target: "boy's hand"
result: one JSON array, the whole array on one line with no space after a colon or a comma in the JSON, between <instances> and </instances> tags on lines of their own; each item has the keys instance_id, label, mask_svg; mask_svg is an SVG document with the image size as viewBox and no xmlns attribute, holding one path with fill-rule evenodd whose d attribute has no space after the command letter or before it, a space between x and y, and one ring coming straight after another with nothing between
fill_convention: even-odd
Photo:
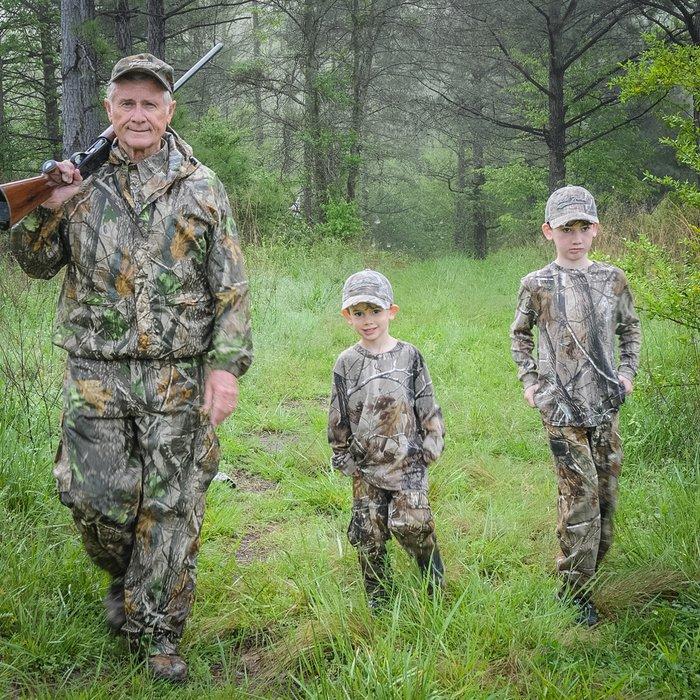
<instances>
[{"instance_id":1,"label":"boy's hand","mask_svg":"<svg viewBox=\"0 0 700 700\"><path fill-rule=\"evenodd\" d=\"M524 398L527 404L533 408L537 408L534 400L534 395L537 390L537 384L533 384L527 388L524 392Z\"/></svg>"},{"instance_id":2,"label":"boy's hand","mask_svg":"<svg viewBox=\"0 0 700 700\"><path fill-rule=\"evenodd\" d=\"M625 390L625 395L627 396L633 392L633 382L623 375L618 375L619 379Z\"/></svg>"}]
</instances>

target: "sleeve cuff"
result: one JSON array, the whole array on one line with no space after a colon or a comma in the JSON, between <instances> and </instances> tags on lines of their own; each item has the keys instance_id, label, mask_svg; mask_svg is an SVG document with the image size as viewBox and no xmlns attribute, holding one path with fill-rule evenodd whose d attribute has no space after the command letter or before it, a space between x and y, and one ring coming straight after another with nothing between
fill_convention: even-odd
<instances>
[{"instance_id":1,"label":"sleeve cuff","mask_svg":"<svg viewBox=\"0 0 700 700\"><path fill-rule=\"evenodd\" d=\"M527 390L530 387L538 384L539 380L538 375L534 373L529 373L520 378L523 386L523 390Z\"/></svg>"},{"instance_id":2,"label":"sleeve cuff","mask_svg":"<svg viewBox=\"0 0 700 700\"><path fill-rule=\"evenodd\" d=\"M347 476L352 476L360 469L349 453L343 453L341 454L334 454L331 460L332 466Z\"/></svg>"},{"instance_id":3,"label":"sleeve cuff","mask_svg":"<svg viewBox=\"0 0 700 700\"><path fill-rule=\"evenodd\" d=\"M635 379L636 373L631 367L624 365L618 368L618 374L623 376L627 378L628 380L632 381Z\"/></svg>"}]
</instances>

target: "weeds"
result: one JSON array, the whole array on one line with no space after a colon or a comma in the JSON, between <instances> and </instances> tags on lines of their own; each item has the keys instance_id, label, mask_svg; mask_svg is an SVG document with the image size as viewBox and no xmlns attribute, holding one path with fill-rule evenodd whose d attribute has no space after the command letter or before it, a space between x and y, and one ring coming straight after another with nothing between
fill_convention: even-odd
<instances>
[{"instance_id":1,"label":"weeds","mask_svg":"<svg viewBox=\"0 0 700 700\"><path fill-rule=\"evenodd\" d=\"M256 362L242 381L239 411L220 430L225 470L242 484L239 490L217 482L209 490L199 563L198 598L182 644L192 673L187 687L175 690L152 682L141 661L108 633L100 615L106 578L89 563L67 512L54 497L51 470L58 420L62 357L48 342L57 285L25 281L9 261L3 261L0 282L3 341L0 345L0 524L0 696L123 698L531 698L694 697L700 692L698 489L697 395L687 385L697 358L682 331L661 320L644 319L644 357L635 392L623 410L624 463L615 543L595 592L605 622L593 632L573 625L573 610L556 600L553 567L556 487L539 418L524 405L508 350L507 332L520 276L546 262L545 250L503 251L482 262L456 257L415 261L375 252L321 245L313 249L255 248L248 256L253 291ZM431 497L447 572L447 589L441 601L428 598L405 552L390 546L396 587L388 610L374 618L367 610L355 554L345 538L350 506L350 482L329 469L324 420L333 359L354 340L337 313L344 276L365 266L379 267L391 278L400 308L395 334L417 344L427 359L447 423L447 452L431 470Z\"/></svg>"}]
</instances>

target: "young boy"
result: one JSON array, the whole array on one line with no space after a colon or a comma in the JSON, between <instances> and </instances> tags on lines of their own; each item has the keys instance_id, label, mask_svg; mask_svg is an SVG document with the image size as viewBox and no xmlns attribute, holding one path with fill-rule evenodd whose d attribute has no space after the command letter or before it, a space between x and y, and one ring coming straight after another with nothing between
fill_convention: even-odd
<instances>
[{"instance_id":1,"label":"young boy","mask_svg":"<svg viewBox=\"0 0 700 700\"><path fill-rule=\"evenodd\" d=\"M423 574L428 576L428 591L443 587L444 569L434 532L434 524L427 494L427 465L437 459L443 450L444 427L440 410L435 401L431 379L423 359L416 347L391 337L388 327L400 308L394 303L392 287L386 277L375 271L367 269L350 276L343 287L342 314L359 336L359 342L342 353L335 363L328 431L328 438L333 451L332 465L353 478L353 506L348 538L357 551L370 607L377 608L385 601L387 593L386 541L393 535L416 560Z\"/></svg>"},{"instance_id":2,"label":"young boy","mask_svg":"<svg viewBox=\"0 0 700 700\"><path fill-rule=\"evenodd\" d=\"M611 265L589 260L588 253L599 230L595 198L583 187L565 186L551 194L545 208L544 238L555 242L556 261L522 279L511 335L513 357L518 366L526 403L539 409L547 432L558 478L558 518L557 533L561 551L556 563L564 582L562 594L576 602L579 621L592 627L598 621L597 612L589 594L589 584L612 542L612 527L622 455L618 424L618 409L630 392L637 369L641 337L638 319L624 272ZM538 325L538 353L535 361L532 327ZM619 336L619 364L615 364L615 335Z\"/></svg>"}]
</instances>

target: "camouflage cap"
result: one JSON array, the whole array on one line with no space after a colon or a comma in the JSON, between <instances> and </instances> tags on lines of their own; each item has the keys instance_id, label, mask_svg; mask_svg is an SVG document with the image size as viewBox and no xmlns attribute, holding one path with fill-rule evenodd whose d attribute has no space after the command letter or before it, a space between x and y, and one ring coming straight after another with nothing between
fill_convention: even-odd
<instances>
[{"instance_id":1,"label":"camouflage cap","mask_svg":"<svg viewBox=\"0 0 700 700\"><path fill-rule=\"evenodd\" d=\"M550 196L545 206L545 221L553 228L557 228L571 221L580 220L595 223L599 223L595 201L591 193L584 188L579 186L568 185L554 191Z\"/></svg>"},{"instance_id":2,"label":"camouflage cap","mask_svg":"<svg viewBox=\"0 0 700 700\"><path fill-rule=\"evenodd\" d=\"M342 298L342 306L343 310L360 303L369 303L387 310L393 303L393 291L389 280L382 274L370 269L366 269L350 276L344 284Z\"/></svg>"},{"instance_id":3,"label":"camouflage cap","mask_svg":"<svg viewBox=\"0 0 700 700\"><path fill-rule=\"evenodd\" d=\"M165 87L169 92L173 93L174 77L173 67L149 53L143 53L122 58L115 64L111 75L110 82L114 82L131 73L140 73L148 75L152 77Z\"/></svg>"}]
</instances>

